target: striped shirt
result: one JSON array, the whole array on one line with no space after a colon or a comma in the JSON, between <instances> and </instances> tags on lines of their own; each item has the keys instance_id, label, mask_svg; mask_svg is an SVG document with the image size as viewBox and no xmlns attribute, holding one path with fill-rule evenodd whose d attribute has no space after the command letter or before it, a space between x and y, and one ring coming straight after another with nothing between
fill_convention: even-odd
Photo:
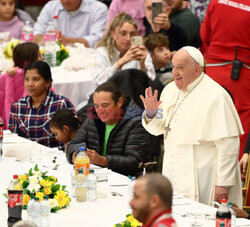
<instances>
[{"instance_id":1,"label":"striped shirt","mask_svg":"<svg viewBox=\"0 0 250 227\"><path fill-rule=\"evenodd\" d=\"M55 147L59 146L59 149L64 147L57 141L54 134L50 131L49 121L58 109L66 108L75 111L72 103L68 99L49 90L47 95L43 102L42 102L38 108L35 108L32 106L31 97L28 95L20 99L12 105L10 114L9 119L8 129L13 132L18 134L18 135L32 140L49 147Z\"/></svg>"}]
</instances>

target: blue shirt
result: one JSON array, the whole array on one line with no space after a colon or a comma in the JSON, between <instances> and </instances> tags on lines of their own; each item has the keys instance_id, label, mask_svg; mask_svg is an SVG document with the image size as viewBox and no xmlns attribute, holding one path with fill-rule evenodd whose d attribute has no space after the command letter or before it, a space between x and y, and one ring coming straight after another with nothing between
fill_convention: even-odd
<instances>
[{"instance_id":1,"label":"blue shirt","mask_svg":"<svg viewBox=\"0 0 250 227\"><path fill-rule=\"evenodd\" d=\"M40 14L34 26L34 35L40 34L44 34L49 22L53 20L53 16L58 15L58 23L63 35L73 38L83 38L87 40L90 47L94 46L96 42L102 38L106 23L107 19L108 10L106 5L96 0L83 0L78 10L74 12L70 12L65 9L64 8L60 0L55 1L50 1L45 5Z\"/></svg>"}]
</instances>

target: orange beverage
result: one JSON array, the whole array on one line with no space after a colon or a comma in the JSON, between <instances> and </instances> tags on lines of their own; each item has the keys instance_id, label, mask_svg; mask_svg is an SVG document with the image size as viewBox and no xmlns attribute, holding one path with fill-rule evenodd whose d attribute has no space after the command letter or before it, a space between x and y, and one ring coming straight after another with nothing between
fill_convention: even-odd
<instances>
[{"instance_id":1,"label":"orange beverage","mask_svg":"<svg viewBox=\"0 0 250 227\"><path fill-rule=\"evenodd\" d=\"M89 174L90 170L90 160L88 156L84 151L85 151L85 147L81 147L79 152L75 159L75 171L76 175L78 174L78 170L83 169L83 173L86 177Z\"/></svg>"}]
</instances>

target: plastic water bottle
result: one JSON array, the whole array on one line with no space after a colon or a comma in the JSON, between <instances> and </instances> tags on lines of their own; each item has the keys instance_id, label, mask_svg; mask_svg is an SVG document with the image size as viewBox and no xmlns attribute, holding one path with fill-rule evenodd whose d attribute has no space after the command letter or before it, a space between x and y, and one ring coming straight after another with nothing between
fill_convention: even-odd
<instances>
[{"instance_id":1,"label":"plastic water bottle","mask_svg":"<svg viewBox=\"0 0 250 227\"><path fill-rule=\"evenodd\" d=\"M50 227L50 213L51 209L50 204L48 200L48 196L44 196L43 199L42 203L41 201L42 211L42 227Z\"/></svg>"},{"instance_id":2,"label":"plastic water bottle","mask_svg":"<svg viewBox=\"0 0 250 227\"><path fill-rule=\"evenodd\" d=\"M90 167L90 160L88 156L84 151L85 151L85 147L80 147L80 151L77 155L75 159L75 170L77 175L77 172L78 174L77 169L83 169L83 175L84 173L86 177L89 173Z\"/></svg>"},{"instance_id":3,"label":"plastic water bottle","mask_svg":"<svg viewBox=\"0 0 250 227\"><path fill-rule=\"evenodd\" d=\"M53 26L55 30L56 35L56 39L57 41L61 41L61 30L59 26L58 20L58 16L56 15L54 16L53 17Z\"/></svg>"},{"instance_id":4,"label":"plastic water bottle","mask_svg":"<svg viewBox=\"0 0 250 227\"><path fill-rule=\"evenodd\" d=\"M96 194L97 180L95 173L94 175L94 170L91 169L89 174L86 180L87 184L87 201L93 202L96 201L96 196L97 198Z\"/></svg>"},{"instance_id":5,"label":"plastic water bottle","mask_svg":"<svg viewBox=\"0 0 250 227\"><path fill-rule=\"evenodd\" d=\"M24 26L22 30L22 41L25 42L32 42L33 40L33 29L30 23L30 21L26 21Z\"/></svg>"},{"instance_id":6,"label":"plastic water bottle","mask_svg":"<svg viewBox=\"0 0 250 227\"><path fill-rule=\"evenodd\" d=\"M2 156L3 152L2 148L3 138L3 121L1 117L0 118L0 158Z\"/></svg>"},{"instance_id":7,"label":"plastic water bottle","mask_svg":"<svg viewBox=\"0 0 250 227\"><path fill-rule=\"evenodd\" d=\"M78 172L77 176L76 177L76 186L75 190L76 200L78 202L85 202L86 200L86 190L87 192L86 183L86 177L83 173L83 169L80 169Z\"/></svg>"},{"instance_id":8,"label":"plastic water bottle","mask_svg":"<svg viewBox=\"0 0 250 227\"><path fill-rule=\"evenodd\" d=\"M31 198L28 203L27 206L27 210L28 220L31 221L32 221L32 206L35 200L35 195L32 195L30 196Z\"/></svg>"},{"instance_id":9,"label":"plastic water bottle","mask_svg":"<svg viewBox=\"0 0 250 227\"><path fill-rule=\"evenodd\" d=\"M216 213L216 227L219 227L224 225L226 227L231 227L231 213L228 207L227 206L227 201L226 199L222 199L221 202L221 204L217 212Z\"/></svg>"},{"instance_id":10,"label":"plastic water bottle","mask_svg":"<svg viewBox=\"0 0 250 227\"><path fill-rule=\"evenodd\" d=\"M128 185L128 202L130 202L130 201L133 197L134 187L136 179L135 177L128 176L130 180L129 184Z\"/></svg>"},{"instance_id":11,"label":"plastic water bottle","mask_svg":"<svg viewBox=\"0 0 250 227\"><path fill-rule=\"evenodd\" d=\"M76 181L76 177L75 168L73 165L73 171L71 173L71 182L72 196L75 197L75 193Z\"/></svg>"},{"instance_id":12,"label":"plastic water bottle","mask_svg":"<svg viewBox=\"0 0 250 227\"><path fill-rule=\"evenodd\" d=\"M44 38L45 42L44 55L44 61L45 61L52 67L56 66L56 53L57 49L56 38L55 28L53 26L52 21L50 21L45 33Z\"/></svg>"},{"instance_id":13,"label":"plastic water bottle","mask_svg":"<svg viewBox=\"0 0 250 227\"><path fill-rule=\"evenodd\" d=\"M228 207L231 213L231 227L236 227L236 214L232 207L232 203L228 203Z\"/></svg>"},{"instance_id":14,"label":"plastic water bottle","mask_svg":"<svg viewBox=\"0 0 250 227\"><path fill-rule=\"evenodd\" d=\"M42 207L40 201L39 203L39 198L36 197L34 203L32 205L32 222L34 222L38 227L42 227Z\"/></svg>"}]
</instances>

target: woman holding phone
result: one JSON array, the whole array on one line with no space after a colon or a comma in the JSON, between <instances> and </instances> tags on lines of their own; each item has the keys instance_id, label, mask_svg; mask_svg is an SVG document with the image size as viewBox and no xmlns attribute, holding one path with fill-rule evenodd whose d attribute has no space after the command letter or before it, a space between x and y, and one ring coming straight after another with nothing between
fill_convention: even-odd
<instances>
[{"instance_id":1,"label":"woman holding phone","mask_svg":"<svg viewBox=\"0 0 250 227\"><path fill-rule=\"evenodd\" d=\"M116 71L130 68L134 68L139 69L147 73L148 77L153 80L155 79L155 73L153 64L151 58L143 44L143 40L142 37L135 36L138 34L137 29L137 25L134 19L129 15L123 12L115 16L102 39L98 42L96 46L94 71L92 75L96 84L99 85L104 82L108 80ZM131 42L132 39L134 42L134 46Z\"/></svg>"}]
</instances>

